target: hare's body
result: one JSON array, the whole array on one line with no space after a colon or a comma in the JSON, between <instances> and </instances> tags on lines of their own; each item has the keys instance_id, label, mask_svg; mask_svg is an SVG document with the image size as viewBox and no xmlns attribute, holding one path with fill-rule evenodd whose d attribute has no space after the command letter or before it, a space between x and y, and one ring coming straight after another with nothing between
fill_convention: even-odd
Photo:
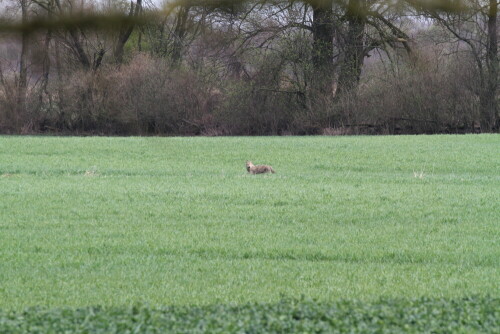
<instances>
[{"instance_id":1,"label":"hare's body","mask_svg":"<svg viewBox=\"0 0 500 334\"><path fill-rule=\"evenodd\" d=\"M275 172L271 166L267 165L254 165L251 161L247 161L246 163L246 167L247 171L251 174L273 173L275 173Z\"/></svg>"}]
</instances>

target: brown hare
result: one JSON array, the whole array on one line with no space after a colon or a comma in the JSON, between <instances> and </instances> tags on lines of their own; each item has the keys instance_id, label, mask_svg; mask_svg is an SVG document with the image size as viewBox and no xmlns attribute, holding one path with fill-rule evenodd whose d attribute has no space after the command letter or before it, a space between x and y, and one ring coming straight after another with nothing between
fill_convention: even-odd
<instances>
[{"instance_id":1,"label":"brown hare","mask_svg":"<svg viewBox=\"0 0 500 334\"><path fill-rule=\"evenodd\" d=\"M249 173L252 174L271 173L275 173L274 169L271 166L267 165L255 165L250 161L246 161L246 168Z\"/></svg>"}]
</instances>

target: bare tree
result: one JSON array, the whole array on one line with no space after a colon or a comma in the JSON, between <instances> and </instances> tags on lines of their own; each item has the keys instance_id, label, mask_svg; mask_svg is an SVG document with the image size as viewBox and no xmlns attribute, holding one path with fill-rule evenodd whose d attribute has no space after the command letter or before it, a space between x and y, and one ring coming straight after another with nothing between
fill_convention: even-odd
<instances>
[{"instance_id":1,"label":"bare tree","mask_svg":"<svg viewBox=\"0 0 500 334\"><path fill-rule=\"evenodd\" d=\"M26 98L28 82L27 77L28 58L29 38L28 32L23 31L21 35L21 49L19 63L19 76L17 96L16 128L19 128L20 122L26 114ZM29 0L20 0L21 16L23 26L29 21L28 14L30 4Z\"/></svg>"},{"instance_id":2,"label":"bare tree","mask_svg":"<svg viewBox=\"0 0 500 334\"><path fill-rule=\"evenodd\" d=\"M443 12L435 10L428 10L424 12L435 20L451 34L451 41L456 43L461 50L466 49L474 59L478 76L478 84L475 92L479 98L480 103L481 127L482 131L490 131L499 126L499 121L497 97L499 68L498 43L498 2L495 0L474 0L468 2L467 7L458 13Z\"/></svg>"}]
</instances>

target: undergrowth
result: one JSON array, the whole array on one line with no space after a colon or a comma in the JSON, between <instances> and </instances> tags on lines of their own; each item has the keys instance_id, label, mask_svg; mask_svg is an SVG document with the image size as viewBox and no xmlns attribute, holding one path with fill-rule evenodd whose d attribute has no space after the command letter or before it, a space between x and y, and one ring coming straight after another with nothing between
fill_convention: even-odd
<instances>
[{"instance_id":1,"label":"undergrowth","mask_svg":"<svg viewBox=\"0 0 500 334\"><path fill-rule=\"evenodd\" d=\"M342 332L357 333L496 333L500 332L500 298L475 296L458 299L423 298L417 299L384 299L371 303L366 303L354 300L347 300L332 302L321 302L303 299L284 299L274 304L250 303L238 306L225 304L198 307L176 306L154 308L141 304L128 307L102 308L98 307L49 309L45 308L28 308L23 311L13 312L0 311L0 332L5 334L14 333L298 333L338 333Z\"/></svg>"}]
</instances>

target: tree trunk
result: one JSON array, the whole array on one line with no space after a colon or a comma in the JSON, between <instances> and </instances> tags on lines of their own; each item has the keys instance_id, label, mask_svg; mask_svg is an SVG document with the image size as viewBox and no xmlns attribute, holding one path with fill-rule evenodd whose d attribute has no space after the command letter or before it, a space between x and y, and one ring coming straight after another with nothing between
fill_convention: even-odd
<instances>
[{"instance_id":1,"label":"tree trunk","mask_svg":"<svg viewBox=\"0 0 500 334\"><path fill-rule=\"evenodd\" d=\"M313 15L312 30L313 37L312 52L312 58L313 76L311 82L311 89L310 93L314 94L307 99L311 102L322 97L334 96L332 86L334 78L333 73L333 41L334 37L333 16L333 0L319 0L312 2ZM306 103L311 108L310 103Z\"/></svg>"},{"instance_id":2,"label":"tree trunk","mask_svg":"<svg viewBox=\"0 0 500 334\"><path fill-rule=\"evenodd\" d=\"M18 131L22 125L20 124L25 120L26 114L26 105L27 83L27 62L29 42L28 39L29 37L27 32L22 32L21 40L21 51L19 65L19 78L17 94L17 100L16 125ZM22 21L23 26L27 25L28 17L28 0L20 0L21 7Z\"/></svg>"},{"instance_id":3,"label":"tree trunk","mask_svg":"<svg viewBox=\"0 0 500 334\"><path fill-rule=\"evenodd\" d=\"M498 50L497 24L498 8L498 4L496 0L489 0L488 23L488 39L486 64L488 69L487 78L482 94L480 96L481 118L481 131L491 131L497 126L498 118L498 105L496 100L496 96L498 85L499 63Z\"/></svg>"},{"instance_id":4,"label":"tree trunk","mask_svg":"<svg viewBox=\"0 0 500 334\"><path fill-rule=\"evenodd\" d=\"M55 64L57 75L57 81L56 79L57 86L58 104L59 114L56 123L58 128L63 130L66 129L66 118L65 114L66 108L64 88L64 79L62 71L60 50L59 47L59 43L56 39L54 47L55 53Z\"/></svg>"},{"instance_id":5,"label":"tree trunk","mask_svg":"<svg viewBox=\"0 0 500 334\"><path fill-rule=\"evenodd\" d=\"M43 70L40 87L39 94L39 100L36 109L38 113L43 105L44 95L48 97L50 106L52 102L51 96L47 89L49 78L51 62L50 61L50 45L52 38L52 30L49 28L46 34L44 43L43 58L42 70ZM50 13L49 16L50 19Z\"/></svg>"},{"instance_id":6,"label":"tree trunk","mask_svg":"<svg viewBox=\"0 0 500 334\"><path fill-rule=\"evenodd\" d=\"M329 0L323 1L316 2L313 6L313 20L312 24L313 40L312 61L315 74L319 74L331 80L333 69L333 63L332 59L333 53L333 41L334 37L333 20L333 0Z\"/></svg>"},{"instance_id":7,"label":"tree trunk","mask_svg":"<svg viewBox=\"0 0 500 334\"><path fill-rule=\"evenodd\" d=\"M364 53L364 33L366 22L366 0L350 0L347 7L346 15L346 19L348 23L348 30L344 42L343 57L341 63L341 67L338 82L338 94L340 95L351 91L356 88L359 82L361 72L365 54Z\"/></svg>"}]
</instances>

